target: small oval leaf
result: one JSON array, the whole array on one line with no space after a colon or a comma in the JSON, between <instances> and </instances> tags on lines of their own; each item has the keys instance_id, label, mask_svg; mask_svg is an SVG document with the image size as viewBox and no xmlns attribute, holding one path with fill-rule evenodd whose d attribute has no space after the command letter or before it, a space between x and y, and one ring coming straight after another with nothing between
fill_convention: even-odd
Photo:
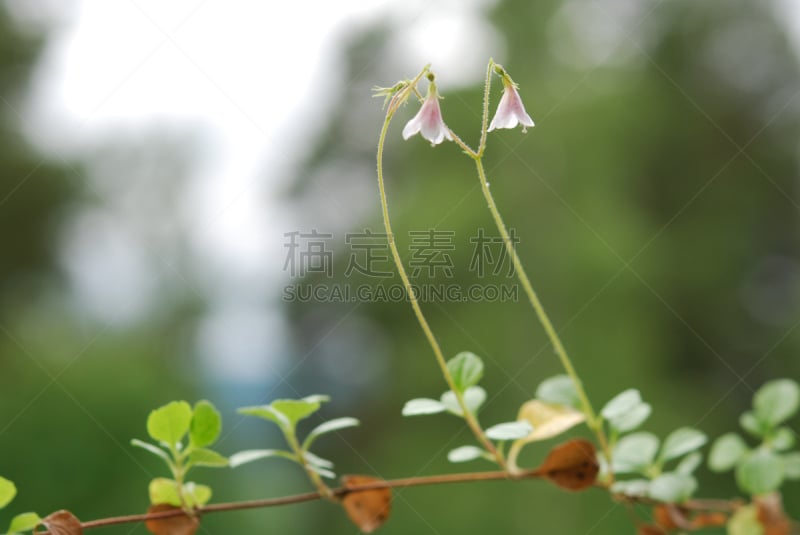
<instances>
[{"instance_id":1,"label":"small oval leaf","mask_svg":"<svg viewBox=\"0 0 800 535\"><path fill-rule=\"evenodd\" d=\"M372 533L387 521L391 511L392 491L388 488L381 488L368 490L347 492L342 498L341 502L350 519L363 533ZM343 487L347 488L381 482L378 478L360 475L349 475L342 478Z\"/></svg>"},{"instance_id":2,"label":"small oval leaf","mask_svg":"<svg viewBox=\"0 0 800 535\"><path fill-rule=\"evenodd\" d=\"M513 422L507 422L494 425L486 430L486 436L491 439L500 441L521 439L529 435L533 430L532 426L526 421L517 421Z\"/></svg>"},{"instance_id":3,"label":"small oval leaf","mask_svg":"<svg viewBox=\"0 0 800 535\"><path fill-rule=\"evenodd\" d=\"M580 402L573 380L568 375L559 375L543 380L538 387L536 393L536 398L546 402L560 404L579 408Z\"/></svg>"},{"instance_id":4,"label":"small oval leaf","mask_svg":"<svg viewBox=\"0 0 800 535\"><path fill-rule=\"evenodd\" d=\"M659 442L656 436L647 432L637 432L623 437L619 441L614 449L612 456L612 471L615 473L625 473L642 472L653 463L658 449Z\"/></svg>"},{"instance_id":5,"label":"small oval leaf","mask_svg":"<svg viewBox=\"0 0 800 535\"><path fill-rule=\"evenodd\" d=\"M681 503L689 499L697 488L697 482L693 476L675 472L668 472L660 475L651 481L648 490L648 495L652 498L667 503Z\"/></svg>"},{"instance_id":6,"label":"small oval leaf","mask_svg":"<svg viewBox=\"0 0 800 535\"><path fill-rule=\"evenodd\" d=\"M232 455L229 459L229 465L234 468L253 461L265 458L274 457L280 457L285 458L294 462L299 462L295 455L290 452L276 449L262 449L260 450L245 450Z\"/></svg>"},{"instance_id":7,"label":"small oval leaf","mask_svg":"<svg viewBox=\"0 0 800 535\"><path fill-rule=\"evenodd\" d=\"M468 388L475 385L479 382L483 375L484 365L481 359L476 355L470 352L461 352L447 362L447 367L453 379L455 387L458 391L463 392Z\"/></svg>"},{"instance_id":8,"label":"small oval leaf","mask_svg":"<svg viewBox=\"0 0 800 535\"><path fill-rule=\"evenodd\" d=\"M683 427L674 431L665 439L660 456L661 461L665 461L680 457L701 447L707 442L707 438L705 434L695 429L688 427Z\"/></svg>"},{"instance_id":9,"label":"small oval leaf","mask_svg":"<svg viewBox=\"0 0 800 535\"><path fill-rule=\"evenodd\" d=\"M192 418L192 407L185 401L174 401L152 411L149 415L147 421L147 426L148 434L155 440L167 443L173 445L178 443L189 430L190 425Z\"/></svg>"},{"instance_id":10,"label":"small oval leaf","mask_svg":"<svg viewBox=\"0 0 800 535\"><path fill-rule=\"evenodd\" d=\"M149 484L148 488L150 500L152 505L165 504L178 507L182 505L178 485L174 480L159 477L152 480Z\"/></svg>"},{"instance_id":11,"label":"small oval leaf","mask_svg":"<svg viewBox=\"0 0 800 535\"><path fill-rule=\"evenodd\" d=\"M356 418L348 417L342 417L324 422L313 429L308 435L303 445L303 449L307 450L319 436L329 433L348 428L357 426L361 423Z\"/></svg>"},{"instance_id":12,"label":"small oval leaf","mask_svg":"<svg viewBox=\"0 0 800 535\"><path fill-rule=\"evenodd\" d=\"M410 416L434 414L444 412L446 409L445 405L439 401L427 398L417 398L406 402L402 410L402 416Z\"/></svg>"},{"instance_id":13,"label":"small oval leaf","mask_svg":"<svg viewBox=\"0 0 800 535\"><path fill-rule=\"evenodd\" d=\"M466 389L463 395L464 401L467 408L471 413L476 414L478 410L485 400L487 396L485 390L479 386L473 386ZM441 395L441 402L446 410L458 416L462 416L462 412L455 395L452 391L447 391Z\"/></svg>"},{"instance_id":14,"label":"small oval leaf","mask_svg":"<svg viewBox=\"0 0 800 535\"><path fill-rule=\"evenodd\" d=\"M456 463L465 462L484 457L486 453L484 450L475 446L461 446L450 451L447 456L449 462Z\"/></svg>"},{"instance_id":15,"label":"small oval leaf","mask_svg":"<svg viewBox=\"0 0 800 535\"><path fill-rule=\"evenodd\" d=\"M800 388L796 382L790 379L778 379L766 383L755 394L753 404L757 418L773 427L794 415L800 407Z\"/></svg>"},{"instance_id":16,"label":"small oval leaf","mask_svg":"<svg viewBox=\"0 0 800 535\"><path fill-rule=\"evenodd\" d=\"M742 438L737 433L728 433L718 438L713 444L709 456L708 465L711 470L717 472L723 472L732 469L748 451L748 447Z\"/></svg>"},{"instance_id":17,"label":"small oval leaf","mask_svg":"<svg viewBox=\"0 0 800 535\"><path fill-rule=\"evenodd\" d=\"M766 494L779 488L784 478L784 467L783 460L777 455L767 450L759 449L749 454L738 465L736 471L736 480L741 489L755 496Z\"/></svg>"},{"instance_id":18,"label":"small oval leaf","mask_svg":"<svg viewBox=\"0 0 800 535\"><path fill-rule=\"evenodd\" d=\"M637 406L642 403L642 399L640 393L637 389L629 389L622 392L610 400L601 410L601 414L605 419L609 420L617 418L632 410Z\"/></svg>"},{"instance_id":19,"label":"small oval leaf","mask_svg":"<svg viewBox=\"0 0 800 535\"><path fill-rule=\"evenodd\" d=\"M652 408L650 404L642 402L631 410L609 421L610 425L619 432L623 433L631 431L639 427L648 419L652 412Z\"/></svg>"},{"instance_id":20,"label":"small oval leaf","mask_svg":"<svg viewBox=\"0 0 800 535\"><path fill-rule=\"evenodd\" d=\"M30 531L32 530L41 523L41 518L35 513L30 512L17 515L13 518L9 527L8 532L10 534L14 534L20 532Z\"/></svg>"},{"instance_id":21,"label":"small oval leaf","mask_svg":"<svg viewBox=\"0 0 800 535\"><path fill-rule=\"evenodd\" d=\"M13 500L17 493L17 489L13 482L5 478L0 477L0 509L4 508L5 506Z\"/></svg>"},{"instance_id":22,"label":"small oval leaf","mask_svg":"<svg viewBox=\"0 0 800 535\"><path fill-rule=\"evenodd\" d=\"M223 467L228 466L229 460L220 454L210 449L199 448L192 450L189 456L190 463L197 466L216 467Z\"/></svg>"},{"instance_id":23,"label":"small oval leaf","mask_svg":"<svg viewBox=\"0 0 800 535\"><path fill-rule=\"evenodd\" d=\"M221 431L222 422L220 414L211 402L205 400L201 400L195 404L190 429L190 439L193 446L200 447L204 447L213 444L217 439Z\"/></svg>"}]
</instances>

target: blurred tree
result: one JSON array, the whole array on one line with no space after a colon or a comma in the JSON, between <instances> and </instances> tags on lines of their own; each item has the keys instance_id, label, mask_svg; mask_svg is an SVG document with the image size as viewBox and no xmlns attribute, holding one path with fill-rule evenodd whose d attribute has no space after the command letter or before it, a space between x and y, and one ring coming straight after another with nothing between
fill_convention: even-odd
<instances>
[{"instance_id":1,"label":"blurred tree","mask_svg":"<svg viewBox=\"0 0 800 535\"><path fill-rule=\"evenodd\" d=\"M61 162L53 162L33 148L23 134L23 109L32 71L45 41L42 35L33 35L16 25L5 5L0 3L0 134L4 141L0 149L0 177L0 242L2 249L0 256L0 315L14 308L14 303L29 301L42 281L56 272L54 245L57 237L58 225L68 205L74 201L81 188L70 174L70 170Z\"/></svg>"},{"instance_id":2,"label":"blurred tree","mask_svg":"<svg viewBox=\"0 0 800 535\"><path fill-rule=\"evenodd\" d=\"M502 0L487 14L505 41L507 54L494 58L510 70L537 125L526 137L518 131L492 133L486 159L491 186L506 220L520 238L519 251L597 406L626 387L637 386L656 409L648 427L662 436L680 424L701 426L713 436L735 427L738 414L765 378L800 375L798 318L800 314L800 245L798 241L797 148L800 120L794 98L800 82L800 70L776 3L675 0L660 2ZM371 407L357 444L361 468L387 476L449 470L443 454L470 437L446 417L406 420L398 415L404 399L435 395L445 388L429 350L406 302L291 303L300 355L323 368L332 355L327 348L352 321L367 328L349 336L349 358L380 362L381 373L360 390ZM306 210L308 225L337 231L334 278L306 277L296 283L380 287L400 281L344 274L350 252L341 234L368 228L381 233L372 151L383 116L368 89L409 75L387 59L403 53L392 47L403 28L379 27L353 38L348 53L347 83L292 192ZM417 111L413 103L395 119L386 152L389 203L401 251L412 258L410 231L452 230L454 278L439 275L433 282L467 285L514 284L502 275L479 278L468 269L478 228L495 235L470 163L452 143L432 148L420 139L400 142L401 125ZM472 488L404 492L386 533L517 531L542 525L561 533L632 531L627 517L598 494L565 496L536 484L521 488L497 485L491 493ZM447 354L469 349L486 357L490 399L481 416L486 424L510 419L542 379L560 370L523 297L516 303L443 301L422 304ZM475 145L481 104L480 79L473 89L452 91L440 76L446 124ZM735 496L732 478L714 478L703 472L705 495ZM320 527L336 521L320 517ZM500 96L495 82L493 107ZM368 342L383 336L383 345Z\"/></svg>"}]
</instances>

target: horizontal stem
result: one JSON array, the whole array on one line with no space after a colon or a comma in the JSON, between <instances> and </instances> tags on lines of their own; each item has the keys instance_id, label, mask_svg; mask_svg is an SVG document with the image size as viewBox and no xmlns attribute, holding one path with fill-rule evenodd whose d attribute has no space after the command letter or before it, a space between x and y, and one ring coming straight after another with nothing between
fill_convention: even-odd
<instances>
[{"instance_id":1,"label":"horizontal stem","mask_svg":"<svg viewBox=\"0 0 800 535\"><path fill-rule=\"evenodd\" d=\"M390 480L380 480L369 483L345 486L329 489L334 497L341 498L350 493L388 488L393 489L432 485L486 481L534 479L543 475L536 469L523 471L512 476L505 471L472 472L401 478ZM205 514L271 507L302 503L318 500L325 497L318 491L272 498L214 504L196 509L195 512L199 517ZM126 524L178 517L187 514L181 509L142 514L118 516L82 522L81 526L84 530L105 527L113 525ZM687 509L695 511L710 511L733 512L741 503L737 500L693 499L679 505ZM630 503L641 503L647 505L658 505L663 503L646 497L614 495L616 499ZM48 531L41 534L47 535Z\"/></svg>"}]
</instances>

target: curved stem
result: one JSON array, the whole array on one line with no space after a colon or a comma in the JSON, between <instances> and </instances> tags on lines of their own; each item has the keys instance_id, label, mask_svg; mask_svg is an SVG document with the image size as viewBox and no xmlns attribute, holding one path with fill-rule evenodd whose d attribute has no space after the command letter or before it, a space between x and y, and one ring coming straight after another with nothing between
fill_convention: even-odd
<instances>
[{"instance_id":1,"label":"curved stem","mask_svg":"<svg viewBox=\"0 0 800 535\"><path fill-rule=\"evenodd\" d=\"M404 286L415 315L434 354L448 387L454 394L461 410L465 421L481 444L494 458L499 466L505 469L506 465L503 455L488 438L474 415L466 405L463 395L456 387L452 376L447 367L446 361L440 346L433 333L421 309L420 305L404 267L396 244L390 221L383 172L383 155L386 135L395 109L389 108L379 138L377 154L377 175L384 226L386 231L389 246L400 277Z\"/></svg>"},{"instance_id":2,"label":"curved stem","mask_svg":"<svg viewBox=\"0 0 800 535\"><path fill-rule=\"evenodd\" d=\"M583 411L587 417L587 423L595 434L606 457L610 462L610 449L603 429L602 420L596 415L574 366L566 351L561 340L532 285L521 262L497 207L490 190L481 156L476 154L473 158L476 165L482 192L505 246L507 253L512 260L515 271L520 282L561 363L564 369L574 383Z\"/></svg>"}]
</instances>

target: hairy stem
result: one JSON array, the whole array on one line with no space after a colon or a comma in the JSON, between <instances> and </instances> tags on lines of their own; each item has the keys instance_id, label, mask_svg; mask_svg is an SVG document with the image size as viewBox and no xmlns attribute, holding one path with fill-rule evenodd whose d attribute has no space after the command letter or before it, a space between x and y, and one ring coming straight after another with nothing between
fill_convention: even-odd
<instances>
[{"instance_id":1,"label":"hairy stem","mask_svg":"<svg viewBox=\"0 0 800 535\"><path fill-rule=\"evenodd\" d=\"M610 461L610 450L602 423L602 419L597 416L586 393L582 383L564 346L529 279L509 235L490 190L481 156L477 155L471 155L475 162L482 192L494 221L501 236L507 252L512 261L517 276L524 290L564 369L574 383L583 411L586 415L588 424L597 437L604 455Z\"/></svg>"},{"instance_id":2,"label":"hairy stem","mask_svg":"<svg viewBox=\"0 0 800 535\"><path fill-rule=\"evenodd\" d=\"M440 346L425 317L404 267L395 240L391 225L385 188L383 168L383 156L385 140L392 117L396 108L389 108L379 138L377 154L377 177L384 225L393 259L404 286L415 315L434 354L448 387L454 394L468 426L484 448L491 454L501 468L505 468L506 464L503 455L488 438L474 415L466 405L463 395L456 387Z\"/></svg>"}]
</instances>

